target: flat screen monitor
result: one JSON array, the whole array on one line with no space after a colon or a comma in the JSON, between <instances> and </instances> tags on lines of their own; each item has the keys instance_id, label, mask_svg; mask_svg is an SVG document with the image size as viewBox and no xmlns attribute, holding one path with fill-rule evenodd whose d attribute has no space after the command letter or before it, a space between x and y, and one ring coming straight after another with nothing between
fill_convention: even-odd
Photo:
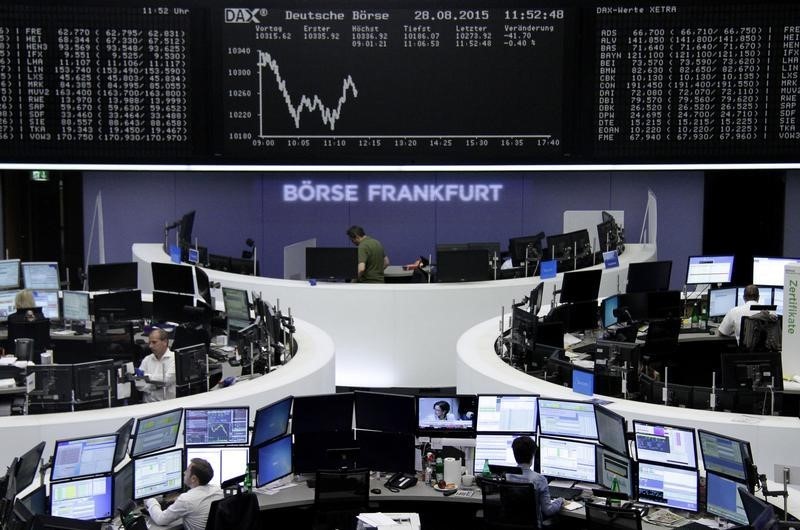
<instances>
[{"instance_id":1,"label":"flat screen monitor","mask_svg":"<svg viewBox=\"0 0 800 530\"><path fill-rule=\"evenodd\" d=\"M612 489L615 478L620 492L632 497L635 479L634 464L632 460L627 457L601 446L597 447L597 466L598 476L597 481L606 488Z\"/></svg>"},{"instance_id":2,"label":"flat screen monitor","mask_svg":"<svg viewBox=\"0 0 800 530\"><path fill-rule=\"evenodd\" d=\"M618 323L618 318L615 312L619 308L620 296L618 295L613 295L601 301L600 312L601 324L605 329Z\"/></svg>"},{"instance_id":3,"label":"flat screen monitor","mask_svg":"<svg viewBox=\"0 0 800 530\"><path fill-rule=\"evenodd\" d=\"M545 399L541 398L538 400L539 412L540 433L546 435L597 439L597 427L594 404L585 402Z\"/></svg>"},{"instance_id":4,"label":"flat screen monitor","mask_svg":"<svg viewBox=\"0 0 800 530\"><path fill-rule=\"evenodd\" d=\"M352 429L347 431L333 431L325 432L324 435L314 432L299 434L294 434L293 461L294 471L299 474L314 473L320 469L337 469L340 464L337 458L333 454L332 450L353 449L356 445Z\"/></svg>"},{"instance_id":5,"label":"flat screen monitor","mask_svg":"<svg viewBox=\"0 0 800 530\"><path fill-rule=\"evenodd\" d=\"M184 446L205 445L247 445L249 440L249 407L233 407L221 408L186 408L184 416Z\"/></svg>"},{"instance_id":6,"label":"flat screen monitor","mask_svg":"<svg viewBox=\"0 0 800 530\"><path fill-rule=\"evenodd\" d=\"M598 441L604 446L609 448L619 454L628 455L628 445L626 439L627 424L624 417L600 405L595 405L595 413L597 424Z\"/></svg>"},{"instance_id":7,"label":"flat screen monitor","mask_svg":"<svg viewBox=\"0 0 800 530\"><path fill-rule=\"evenodd\" d=\"M287 433L292 406L293 398L294 397L290 396L284 399L261 408L257 410L255 415L251 445L258 446L264 443Z\"/></svg>"},{"instance_id":8,"label":"flat screen monitor","mask_svg":"<svg viewBox=\"0 0 800 530\"><path fill-rule=\"evenodd\" d=\"M417 428L420 435L428 434L435 436L450 436L469 435L474 432L474 423L476 419L477 405L477 396L455 395L428 396L419 395L417 399Z\"/></svg>"},{"instance_id":9,"label":"flat screen monitor","mask_svg":"<svg viewBox=\"0 0 800 530\"><path fill-rule=\"evenodd\" d=\"M19 457L15 477L16 489L20 492L32 484L34 480L42 455L45 446L45 442L41 442Z\"/></svg>"},{"instance_id":10,"label":"flat screen monitor","mask_svg":"<svg viewBox=\"0 0 800 530\"><path fill-rule=\"evenodd\" d=\"M96 320L105 319L117 321L141 319L143 315L141 294L141 290L127 290L93 296L93 312Z\"/></svg>"},{"instance_id":11,"label":"flat screen monitor","mask_svg":"<svg viewBox=\"0 0 800 530\"><path fill-rule=\"evenodd\" d=\"M43 484L35 489L24 497L19 498L19 502L23 504L31 515L41 515L46 514L49 507L48 506L46 491L46 486Z\"/></svg>"},{"instance_id":12,"label":"flat screen monitor","mask_svg":"<svg viewBox=\"0 0 800 530\"><path fill-rule=\"evenodd\" d=\"M291 474L293 470L292 461L292 435L286 435L282 437L267 443L255 449L256 453L256 459L257 475L256 486L261 487Z\"/></svg>"},{"instance_id":13,"label":"flat screen monitor","mask_svg":"<svg viewBox=\"0 0 800 530\"><path fill-rule=\"evenodd\" d=\"M654 261L650 262L638 262L629 264L628 270L626 290L627 293L638 293L654 291L665 291L669 289L672 264L672 261Z\"/></svg>"},{"instance_id":14,"label":"flat screen monitor","mask_svg":"<svg viewBox=\"0 0 800 530\"><path fill-rule=\"evenodd\" d=\"M756 530L773 530L777 521L774 511L771 505L764 500L760 499L750 492L745 488L739 488L739 492L744 510L747 516L749 528Z\"/></svg>"},{"instance_id":15,"label":"flat screen monitor","mask_svg":"<svg viewBox=\"0 0 800 530\"><path fill-rule=\"evenodd\" d=\"M728 288L712 289L709 291L708 312L708 317L723 317L732 309L737 305L737 288L733 287Z\"/></svg>"},{"instance_id":16,"label":"flat screen monitor","mask_svg":"<svg viewBox=\"0 0 800 530\"><path fill-rule=\"evenodd\" d=\"M16 312L15 298L19 291L0 291L0 321L5 323L8 319L8 316Z\"/></svg>"},{"instance_id":17,"label":"flat screen monitor","mask_svg":"<svg viewBox=\"0 0 800 530\"><path fill-rule=\"evenodd\" d=\"M437 250L437 261L436 265L437 279L440 282L459 282L482 281L491 279L489 273L490 269L488 253L486 250L478 249L467 249L463 250Z\"/></svg>"},{"instance_id":18,"label":"flat screen monitor","mask_svg":"<svg viewBox=\"0 0 800 530\"><path fill-rule=\"evenodd\" d=\"M697 462L695 446L695 430L690 428L651 423L634 420L633 427L637 452L637 459L641 462L650 462L695 468L697 467Z\"/></svg>"},{"instance_id":19,"label":"flat screen monitor","mask_svg":"<svg viewBox=\"0 0 800 530\"><path fill-rule=\"evenodd\" d=\"M188 265L170 263L152 262L151 265L153 284L153 289L157 291L162 291L186 294L195 294L193 267Z\"/></svg>"},{"instance_id":20,"label":"flat screen monitor","mask_svg":"<svg viewBox=\"0 0 800 530\"><path fill-rule=\"evenodd\" d=\"M783 314L783 296L784 292L782 287L780 288L777 287L773 289L773 298L772 302L776 307L776 314L780 316L784 315Z\"/></svg>"},{"instance_id":21,"label":"flat screen monitor","mask_svg":"<svg viewBox=\"0 0 800 530\"><path fill-rule=\"evenodd\" d=\"M787 264L795 264L800 263L800 258L782 257L753 257L753 279L752 284L757 285L782 287L784 284L784 269Z\"/></svg>"},{"instance_id":22,"label":"flat screen monitor","mask_svg":"<svg viewBox=\"0 0 800 530\"><path fill-rule=\"evenodd\" d=\"M538 396L534 395L479 395L478 400L478 406L476 428L476 432L529 433L535 433L537 424L537 414L538 410L537 403Z\"/></svg>"},{"instance_id":23,"label":"flat screen monitor","mask_svg":"<svg viewBox=\"0 0 800 530\"><path fill-rule=\"evenodd\" d=\"M124 262L122 263L90 264L88 267L88 291L123 290L138 289L138 266L136 262Z\"/></svg>"},{"instance_id":24,"label":"flat screen monitor","mask_svg":"<svg viewBox=\"0 0 800 530\"><path fill-rule=\"evenodd\" d=\"M72 399L73 385L73 369L72 365L46 365L28 366L27 371L28 374L35 373L35 378L36 382L34 391L29 396L40 403L45 402L56 404L63 404L70 403Z\"/></svg>"},{"instance_id":25,"label":"flat screen monitor","mask_svg":"<svg viewBox=\"0 0 800 530\"><path fill-rule=\"evenodd\" d=\"M178 224L178 238L180 246L188 246L191 242L191 238L193 229L193 225L195 217L195 210L191 210L182 216Z\"/></svg>"},{"instance_id":26,"label":"flat screen monitor","mask_svg":"<svg viewBox=\"0 0 800 530\"><path fill-rule=\"evenodd\" d=\"M748 519L739 492L739 487L747 488L746 484L734 480L711 471L707 469L706 478L707 508L707 512L724 518L732 522L744 525L748 525Z\"/></svg>"},{"instance_id":27,"label":"flat screen monitor","mask_svg":"<svg viewBox=\"0 0 800 530\"><path fill-rule=\"evenodd\" d=\"M357 439L359 450L357 458L357 464L359 468L365 468L373 471L414 473L414 464L415 450L414 446L415 438L414 434L401 432L357 431Z\"/></svg>"},{"instance_id":28,"label":"flat screen monitor","mask_svg":"<svg viewBox=\"0 0 800 530\"><path fill-rule=\"evenodd\" d=\"M42 312L45 318L52 320L61 320L61 316L59 302L58 291L38 290L32 290L31 293L33 296L36 306L42 308Z\"/></svg>"},{"instance_id":29,"label":"flat screen monitor","mask_svg":"<svg viewBox=\"0 0 800 530\"><path fill-rule=\"evenodd\" d=\"M228 318L250 323L250 311L249 307L248 294L246 290L232 288L226 287L222 287L224 308Z\"/></svg>"},{"instance_id":30,"label":"flat screen monitor","mask_svg":"<svg viewBox=\"0 0 800 530\"><path fill-rule=\"evenodd\" d=\"M730 283L732 278L734 260L734 256L730 255L728 256L689 256L688 260L686 285Z\"/></svg>"},{"instance_id":31,"label":"flat screen monitor","mask_svg":"<svg viewBox=\"0 0 800 530\"><path fill-rule=\"evenodd\" d=\"M138 500L181 490L183 486L183 476L185 468L183 460L183 449L179 448L168 451L145 456L133 458L134 474L134 490L133 499Z\"/></svg>"},{"instance_id":32,"label":"flat screen monitor","mask_svg":"<svg viewBox=\"0 0 800 530\"><path fill-rule=\"evenodd\" d=\"M207 367L207 360L208 348L206 344L196 344L182 348L178 348L174 351L175 357L175 378L177 386L182 387L189 385L195 385L198 390L205 390L205 385L208 372Z\"/></svg>"},{"instance_id":33,"label":"flat screen monitor","mask_svg":"<svg viewBox=\"0 0 800 530\"><path fill-rule=\"evenodd\" d=\"M681 299L681 292L676 290L669 291L655 291L647 293L647 301L648 307L647 312L649 320L658 319L680 318L682 316Z\"/></svg>"},{"instance_id":34,"label":"flat screen monitor","mask_svg":"<svg viewBox=\"0 0 800 530\"><path fill-rule=\"evenodd\" d=\"M54 262L22 262L22 274L25 288L33 290L59 290L61 287L59 279L59 272L58 263Z\"/></svg>"},{"instance_id":35,"label":"flat screen monitor","mask_svg":"<svg viewBox=\"0 0 800 530\"><path fill-rule=\"evenodd\" d=\"M191 295L155 291L152 293L153 301L152 309L153 311L153 320L156 322L170 322L181 323L191 321L191 317L189 316L184 308L187 306L194 307L194 297Z\"/></svg>"},{"instance_id":36,"label":"flat screen monitor","mask_svg":"<svg viewBox=\"0 0 800 530\"><path fill-rule=\"evenodd\" d=\"M292 422L292 430L294 434L337 431L343 432L352 430L354 393L337 393L335 394L295 397L293 405Z\"/></svg>"},{"instance_id":37,"label":"flat screen monitor","mask_svg":"<svg viewBox=\"0 0 800 530\"><path fill-rule=\"evenodd\" d=\"M513 440L520 436L529 435L524 433L486 434L482 433L477 433L475 439L475 448L474 467L473 472L476 476L481 474L486 460L491 465L499 465L513 467L519 466L515 459L512 448Z\"/></svg>"},{"instance_id":38,"label":"flat screen monitor","mask_svg":"<svg viewBox=\"0 0 800 530\"><path fill-rule=\"evenodd\" d=\"M771 386L777 390L782 390L782 367L781 354L777 352L767 352L763 353L753 352L751 353L721 353L720 358L720 366L722 387L726 389L751 389L755 387L764 387Z\"/></svg>"},{"instance_id":39,"label":"flat screen monitor","mask_svg":"<svg viewBox=\"0 0 800 530\"><path fill-rule=\"evenodd\" d=\"M514 237L509 239L509 251L513 266L518 267L523 265L527 255L529 260L541 259L543 243L545 236L545 232L539 232L538 234L529 236Z\"/></svg>"},{"instance_id":40,"label":"flat screen monitor","mask_svg":"<svg viewBox=\"0 0 800 530\"><path fill-rule=\"evenodd\" d=\"M596 481L596 446L590 443L546 437L542 435L539 439L539 468L541 474L549 477L567 479L592 483Z\"/></svg>"},{"instance_id":41,"label":"flat screen monitor","mask_svg":"<svg viewBox=\"0 0 800 530\"><path fill-rule=\"evenodd\" d=\"M596 301L592 300L587 300L568 304L564 304L553 308L546 318L546 322L559 322L563 323L565 332L582 332L598 328L598 307Z\"/></svg>"},{"instance_id":42,"label":"flat screen monitor","mask_svg":"<svg viewBox=\"0 0 800 530\"><path fill-rule=\"evenodd\" d=\"M560 298L560 303L571 303L597 299L602 275L602 270L598 269L592 269L565 273L562 284Z\"/></svg>"},{"instance_id":43,"label":"flat screen monitor","mask_svg":"<svg viewBox=\"0 0 800 530\"><path fill-rule=\"evenodd\" d=\"M128 452L129 442L131 438L133 429L135 422L135 418L130 418L116 431L117 437L117 443L114 458L113 465L116 466L124 459Z\"/></svg>"},{"instance_id":44,"label":"flat screen monitor","mask_svg":"<svg viewBox=\"0 0 800 530\"><path fill-rule=\"evenodd\" d=\"M103 476L50 484L50 514L54 516L83 520L107 519L113 516L113 498L112 475Z\"/></svg>"},{"instance_id":45,"label":"flat screen monitor","mask_svg":"<svg viewBox=\"0 0 800 530\"><path fill-rule=\"evenodd\" d=\"M750 454L750 447L749 442L725 436L700 429L698 433L701 452L705 469L743 481L748 480L748 470Z\"/></svg>"},{"instance_id":46,"label":"flat screen monitor","mask_svg":"<svg viewBox=\"0 0 800 530\"><path fill-rule=\"evenodd\" d=\"M193 458L200 458L206 460L211 466L214 473L212 478L209 483L218 486L222 483L230 479L243 475L247 469L249 458L249 447L213 447L193 446L185 448L187 468Z\"/></svg>"},{"instance_id":47,"label":"flat screen monitor","mask_svg":"<svg viewBox=\"0 0 800 530\"><path fill-rule=\"evenodd\" d=\"M358 258L357 253L357 248L343 247L308 247L306 250L306 278L312 279L331 280L351 280L357 277Z\"/></svg>"},{"instance_id":48,"label":"flat screen monitor","mask_svg":"<svg viewBox=\"0 0 800 530\"><path fill-rule=\"evenodd\" d=\"M529 309L530 313L534 315L538 315L538 313L542 307L543 303L544 283L540 282L531 291L529 297Z\"/></svg>"},{"instance_id":49,"label":"flat screen monitor","mask_svg":"<svg viewBox=\"0 0 800 530\"><path fill-rule=\"evenodd\" d=\"M114 361L110 359L73 364L73 376L74 394L75 400L80 402L97 401L108 401L110 393L113 397L115 378Z\"/></svg>"},{"instance_id":50,"label":"flat screen monitor","mask_svg":"<svg viewBox=\"0 0 800 530\"><path fill-rule=\"evenodd\" d=\"M758 287L759 293L759 297L755 304L759 305L772 305L772 288L767 286L760 285L756 287ZM744 299L744 294L745 288L737 288L737 305L743 305L746 303Z\"/></svg>"},{"instance_id":51,"label":"flat screen monitor","mask_svg":"<svg viewBox=\"0 0 800 530\"><path fill-rule=\"evenodd\" d=\"M109 473L113 470L114 458L117 442L117 433L76 439L60 440L56 442L51 470L51 481L77 478L100 474Z\"/></svg>"},{"instance_id":52,"label":"flat screen monitor","mask_svg":"<svg viewBox=\"0 0 800 530\"><path fill-rule=\"evenodd\" d=\"M545 252L545 258L563 261L570 261L583 256L592 256L592 251L588 228L576 231L562 234L547 236L548 249Z\"/></svg>"},{"instance_id":53,"label":"flat screen monitor","mask_svg":"<svg viewBox=\"0 0 800 530\"><path fill-rule=\"evenodd\" d=\"M698 511L698 471L694 469L689 469L639 461L638 469L638 500L644 503L685 510L694 512Z\"/></svg>"},{"instance_id":54,"label":"flat screen monitor","mask_svg":"<svg viewBox=\"0 0 800 530\"><path fill-rule=\"evenodd\" d=\"M621 237L620 230L617 225L615 220L612 216L611 218L602 222L597 225L597 231L599 250L604 252L616 250L621 242Z\"/></svg>"},{"instance_id":55,"label":"flat screen monitor","mask_svg":"<svg viewBox=\"0 0 800 530\"><path fill-rule=\"evenodd\" d=\"M115 511L120 509L133 499L133 462L131 460L113 474L113 485L114 489L113 498L113 507Z\"/></svg>"},{"instance_id":56,"label":"flat screen monitor","mask_svg":"<svg viewBox=\"0 0 800 530\"><path fill-rule=\"evenodd\" d=\"M71 322L85 322L90 320L89 303L89 293L77 291L62 291L63 320Z\"/></svg>"},{"instance_id":57,"label":"flat screen monitor","mask_svg":"<svg viewBox=\"0 0 800 530\"><path fill-rule=\"evenodd\" d=\"M170 411L141 418L137 422L131 456L134 457L172 447L175 445L180 427L183 409L175 409Z\"/></svg>"},{"instance_id":58,"label":"flat screen monitor","mask_svg":"<svg viewBox=\"0 0 800 530\"><path fill-rule=\"evenodd\" d=\"M16 259L12 259L10 260L0 260L0 290L18 289L20 285L19 279L20 277L20 260Z\"/></svg>"},{"instance_id":59,"label":"flat screen monitor","mask_svg":"<svg viewBox=\"0 0 800 530\"><path fill-rule=\"evenodd\" d=\"M355 428L376 431L403 433L414 433L416 428L415 401L413 396L373 392L356 391L354 396L355 404Z\"/></svg>"}]
</instances>

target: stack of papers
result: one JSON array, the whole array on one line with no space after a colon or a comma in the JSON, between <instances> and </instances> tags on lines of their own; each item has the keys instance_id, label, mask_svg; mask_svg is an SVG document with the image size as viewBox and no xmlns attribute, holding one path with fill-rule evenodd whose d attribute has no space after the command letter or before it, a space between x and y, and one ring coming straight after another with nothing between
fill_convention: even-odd
<instances>
[{"instance_id":1,"label":"stack of papers","mask_svg":"<svg viewBox=\"0 0 800 530\"><path fill-rule=\"evenodd\" d=\"M654 511L650 511L648 515L644 519L649 522L660 526L679 527L688 523L689 521L685 518L666 509L659 509Z\"/></svg>"}]
</instances>

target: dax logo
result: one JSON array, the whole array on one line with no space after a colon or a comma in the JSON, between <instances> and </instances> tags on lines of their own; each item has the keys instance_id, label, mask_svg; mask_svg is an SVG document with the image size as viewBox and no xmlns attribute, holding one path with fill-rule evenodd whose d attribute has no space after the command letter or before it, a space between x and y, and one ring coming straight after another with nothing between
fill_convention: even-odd
<instances>
[{"instance_id":1,"label":"dax logo","mask_svg":"<svg viewBox=\"0 0 800 530\"><path fill-rule=\"evenodd\" d=\"M251 23L260 24L259 16L267 16L267 9L255 8L250 9L246 8L225 8L224 13L225 19L225 23Z\"/></svg>"}]
</instances>

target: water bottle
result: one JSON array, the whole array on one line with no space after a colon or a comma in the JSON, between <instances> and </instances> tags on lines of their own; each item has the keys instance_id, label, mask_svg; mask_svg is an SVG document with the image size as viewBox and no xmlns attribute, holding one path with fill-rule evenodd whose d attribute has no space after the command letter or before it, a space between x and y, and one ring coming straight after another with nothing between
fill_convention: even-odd
<instances>
[{"instance_id":1,"label":"water bottle","mask_svg":"<svg viewBox=\"0 0 800 530\"><path fill-rule=\"evenodd\" d=\"M244 477L244 487L245 491L250 492L252 491L252 485L253 487L252 481L251 468L249 463L248 462L246 469L246 471Z\"/></svg>"},{"instance_id":2,"label":"water bottle","mask_svg":"<svg viewBox=\"0 0 800 530\"><path fill-rule=\"evenodd\" d=\"M440 481L444 479L444 467L443 460L440 456L436 460L436 481Z\"/></svg>"},{"instance_id":3,"label":"water bottle","mask_svg":"<svg viewBox=\"0 0 800 530\"><path fill-rule=\"evenodd\" d=\"M616 476L612 478L611 491L615 493L619 493L620 492L620 488L618 480ZM615 498L611 498L613 499L610 499L610 505L615 506L619 505L619 500Z\"/></svg>"},{"instance_id":4,"label":"water bottle","mask_svg":"<svg viewBox=\"0 0 800 530\"><path fill-rule=\"evenodd\" d=\"M492 476L491 475L491 471L489 467L489 463L487 458L486 460L485 458L482 471L482 475L486 477Z\"/></svg>"}]
</instances>

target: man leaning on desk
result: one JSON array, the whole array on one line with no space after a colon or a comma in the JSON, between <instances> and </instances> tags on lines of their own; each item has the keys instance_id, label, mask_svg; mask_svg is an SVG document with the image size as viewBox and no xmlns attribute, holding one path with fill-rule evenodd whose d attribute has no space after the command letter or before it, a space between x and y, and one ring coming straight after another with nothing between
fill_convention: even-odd
<instances>
[{"instance_id":1,"label":"man leaning on desk","mask_svg":"<svg viewBox=\"0 0 800 530\"><path fill-rule=\"evenodd\" d=\"M143 401L148 403L176 398L176 373L174 353L169 348L169 336L166 331L156 328L151 331L148 338L148 343L151 353L144 358L136 372L136 388L143 393Z\"/></svg>"},{"instance_id":2,"label":"man leaning on desk","mask_svg":"<svg viewBox=\"0 0 800 530\"><path fill-rule=\"evenodd\" d=\"M540 522L558 513L564 504L564 498L559 498L551 499L547 480L541 475L532 469L533 458L536 451L536 445L533 439L528 436L519 436L512 441L512 450L516 461L522 470L522 474L507 474L506 479L510 482L517 482L521 483L528 482L534 485L539 499L539 505L537 516Z\"/></svg>"},{"instance_id":3,"label":"man leaning on desk","mask_svg":"<svg viewBox=\"0 0 800 530\"><path fill-rule=\"evenodd\" d=\"M169 527L181 520L184 530L205 530L210 508L212 502L223 498L223 492L218 486L209 484L214 474L213 468L206 460L199 458L192 458L184 472L184 484L189 490L177 497L174 503L164 510L156 499L148 498L144 502L150 518L156 525Z\"/></svg>"}]
</instances>

